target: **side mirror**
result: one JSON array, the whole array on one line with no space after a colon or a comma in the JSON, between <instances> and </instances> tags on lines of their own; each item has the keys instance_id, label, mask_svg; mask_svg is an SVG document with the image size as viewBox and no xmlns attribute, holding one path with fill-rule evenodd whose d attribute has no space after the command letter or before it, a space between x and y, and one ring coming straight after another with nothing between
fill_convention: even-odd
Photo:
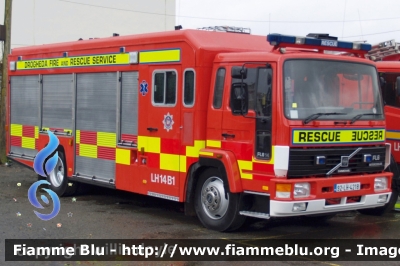
<instances>
[{"instance_id":1,"label":"side mirror","mask_svg":"<svg viewBox=\"0 0 400 266\"><path fill-rule=\"evenodd\" d=\"M232 113L238 115L243 115L247 114L248 110L248 88L246 83L233 83L231 89L230 106L232 110Z\"/></svg>"},{"instance_id":2,"label":"side mirror","mask_svg":"<svg viewBox=\"0 0 400 266\"><path fill-rule=\"evenodd\" d=\"M400 76L398 76L396 80L396 92L397 96L400 96Z\"/></svg>"},{"instance_id":3,"label":"side mirror","mask_svg":"<svg viewBox=\"0 0 400 266\"><path fill-rule=\"evenodd\" d=\"M246 79L247 77L247 68L243 66L244 67L234 66L231 71L231 77L235 79Z\"/></svg>"}]
</instances>

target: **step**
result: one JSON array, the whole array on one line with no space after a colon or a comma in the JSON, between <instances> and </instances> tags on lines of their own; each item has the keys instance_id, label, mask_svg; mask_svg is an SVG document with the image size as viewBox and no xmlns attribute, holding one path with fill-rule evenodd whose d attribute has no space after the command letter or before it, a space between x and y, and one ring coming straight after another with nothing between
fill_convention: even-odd
<instances>
[{"instance_id":1,"label":"step","mask_svg":"<svg viewBox=\"0 0 400 266\"><path fill-rule=\"evenodd\" d=\"M239 214L241 215L253 217L258 218L265 219L269 219L270 217L271 216L267 213L256 212L250 211L240 211Z\"/></svg>"}]
</instances>

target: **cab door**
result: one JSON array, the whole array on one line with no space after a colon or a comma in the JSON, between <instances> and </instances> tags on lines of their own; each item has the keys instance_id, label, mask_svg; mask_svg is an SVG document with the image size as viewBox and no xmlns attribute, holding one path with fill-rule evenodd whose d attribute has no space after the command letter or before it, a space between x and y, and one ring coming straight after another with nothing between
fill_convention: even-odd
<instances>
[{"instance_id":1,"label":"cab door","mask_svg":"<svg viewBox=\"0 0 400 266\"><path fill-rule=\"evenodd\" d=\"M180 162L181 138L181 101L181 91L179 88L182 83L181 67L176 65L169 66L149 66L148 71L147 80L142 80L140 86L148 90L148 96L141 98L146 113L141 114L143 121L142 135L139 139L139 152L143 147L143 151L146 155L145 161L140 162L146 164L148 169L147 188L148 186L148 195L179 201L179 184Z\"/></svg>"},{"instance_id":2,"label":"cab door","mask_svg":"<svg viewBox=\"0 0 400 266\"><path fill-rule=\"evenodd\" d=\"M273 174L272 147L272 118L271 114L272 96L272 68L268 65L258 65L250 64L246 66L247 74L243 79L239 77L232 77L232 75L228 75L226 89L229 92L226 98L222 124L222 147L229 150L233 151L237 158L242 180L249 180L258 179L264 181L271 179L268 175ZM234 73L234 68L242 68L242 65L231 67L229 73ZM248 112L241 112L244 105ZM247 183L243 183L244 189Z\"/></svg>"}]
</instances>

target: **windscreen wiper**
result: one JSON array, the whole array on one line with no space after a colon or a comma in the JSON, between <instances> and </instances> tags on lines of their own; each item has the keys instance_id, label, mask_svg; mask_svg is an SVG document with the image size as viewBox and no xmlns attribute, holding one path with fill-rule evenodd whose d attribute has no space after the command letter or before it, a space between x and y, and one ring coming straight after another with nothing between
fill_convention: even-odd
<instances>
[{"instance_id":1,"label":"windscreen wiper","mask_svg":"<svg viewBox=\"0 0 400 266\"><path fill-rule=\"evenodd\" d=\"M351 122L349 123L352 124L361 118L362 116L367 115L381 115L383 114L370 113L367 113L363 114L359 114L352 118Z\"/></svg>"},{"instance_id":2,"label":"windscreen wiper","mask_svg":"<svg viewBox=\"0 0 400 266\"><path fill-rule=\"evenodd\" d=\"M329 113L316 113L309 116L303 121L303 124L307 124L312 121L316 119L321 116L336 115L345 115L348 113L340 113L336 112L333 112Z\"/></svg>"}]
</instances>

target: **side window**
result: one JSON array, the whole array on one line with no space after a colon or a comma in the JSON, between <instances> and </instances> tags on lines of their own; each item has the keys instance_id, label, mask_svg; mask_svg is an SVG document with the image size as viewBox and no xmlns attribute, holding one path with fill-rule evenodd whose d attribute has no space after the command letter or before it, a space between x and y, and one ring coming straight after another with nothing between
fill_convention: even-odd
<instances>
[{"instance_id":1,"label":"side window","mask_svg":"<svg viewBox=\"0 0 400 266\"><path fill-rule=\"evenodd\" d=\"M193 70L186 70L184 73L184 88L183 99L183 103L185 107L191 107L194 105L195 87L195 74Z\"/></svg>"},{"instance_id":2,"label":"side window","mask_svg":"<svg viewBox=\"0 0 400 266\"><path fill-rule=\"evenodd\" d=\"M271 91L271 77L272 73L271 70L264 67L260 67L256 68L247 68L247 77L243 81L247 85L248 93L248 109L256 112L257 116L269 116L270 111ZM232 78L232 84L241 83L242 79Z\"/></svg>"},{"instance_id":3,"label":"side window","mask_svg":"<svg viewBox=\"0 0 400 266\"><path fill-rule=\"evenodd\" d=\"M400 77L400 73L382 73L381 76L381 84L383 99L385 104L391 106L395 107L400 108L400 100L398 96L397 98L396 91L396 80L399 75Z\"/></svg>"},{"instance_id":4,"label":"side window","mask_svg":"<svg viewBox=\"0 0 400 266\"><path fill-rule=\"evenodd\" d=\"M221 108L222 104L223 91L224 87L225 75L226 71L224 68L220 68L217 72L215 86L214 88L213 105L214 108L217 109Z\"/></svg>"},{"instance_id":5,"label":"side window","mask_svg":"<svg viewBox=\"0 0 400 266\"><path fill-rule=\"evenodd\" d=\"M257 68L248 68L247 71L247 78L243 79L243 83L247 84L248 94L249 99L248 100L248 109L255 110L256 92L257 70ZM239 85L242 81L242 79L240 79L232 78L232 84L239 83Z\"/></svg>"},{"instance_id":6,"label":"side window","mask_svg":"<svg viewBox=\"0 0 400 266\"><path fill-rule=\"evenodd\" d=\"M153 101L153 105L175 105L176 101L177 75L175 71L156 71L153 75L153 95L152 93Z\"/></svg>"}]
</instances>

